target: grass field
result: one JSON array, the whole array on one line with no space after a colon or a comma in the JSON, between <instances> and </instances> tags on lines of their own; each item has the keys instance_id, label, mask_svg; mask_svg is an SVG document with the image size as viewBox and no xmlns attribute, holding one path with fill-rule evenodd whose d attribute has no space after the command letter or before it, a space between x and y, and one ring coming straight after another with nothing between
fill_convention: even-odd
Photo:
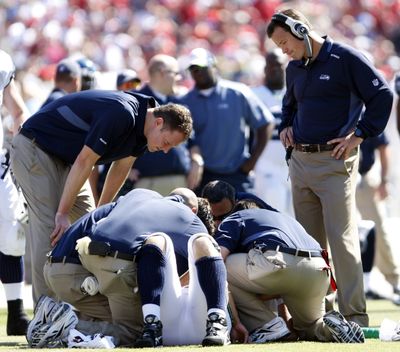
<instances>
[{"instance_id":1,"label":"grass field","mask_svg":"<svg viewBox=\"0 0 400 352\"><path fill-rule=\"evenodd\" d=\"M322 343L307 342L285 343L273 343L266 345L232 345L224 347L220 347L204 348L197 346L169 347L163 347L162 352L168 352L176 351L180 352L200 350L206 352L210 351L215 352L278 352L339 352L343 351L370 352L389 352L400 351L400 342L382 342L377 339L367 339L365 344L356 344L352 345L348 344ZM388 301L385 300L367 301L370 318L370 327L379 327L383 319L386 318L400 322L400 308ZM0 351L11 351L20 350L31 351L32 349L27 348L27 344L24 337L6 336L6 309L0 309ZM66 351L69 349L54 349L54 351ZM132 349L121 349L119 351L127 351ZM153 349L143 349L143 351L148 351Z\"/></svg>"}]
</instances>

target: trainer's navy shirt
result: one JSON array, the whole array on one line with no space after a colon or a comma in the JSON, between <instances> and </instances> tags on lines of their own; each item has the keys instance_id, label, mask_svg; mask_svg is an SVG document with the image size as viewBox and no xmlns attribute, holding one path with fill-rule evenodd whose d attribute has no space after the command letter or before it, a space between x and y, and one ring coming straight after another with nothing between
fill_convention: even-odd
<instances>
[{"instance_id":1,"label":"trainer's navy shirt","mask_svg":"<svg viewBox=\"0 0 400 352\"><path fill-rule=\"evenodd\" d=\"M311 237L299 223L293 218L282 213L265 209L249 209L239 211L232 214L223 220L214 236L217 243L226 248L232 253L245 253L254 247L255 244L262 244L286 247L297 249L312 250L321 250L317 241Z\"/></svg>"},{"instance_id":2,"label":"trainer's navy shirt","mask_svg":"<svg viewBox=\"0 0 400 352\"><path fill-rule=\"evenodd\" d=\"M193 235L199 233L207 233L207 229L197 215L193 213L189 207L178 201L179 196L165 198L156 192L144 189L136 189L122 197L115 203L105 210L101 207L77 221L66 232L52 252L52 257L77 257L75 246L76 240L82 237L87 236L96 241L108 242L113 250L136 255L143 243L149 235L155 232L165 232L173 241L175 253L181 257L188 258L187 246L189 238Z\"/></svg>"},{"instance_id":3,"label":"trainer's navy shirt","mask_svg":"<svg viewBox=\"0 0 400 352\"><path fill-rule=\"evenodd\" d=\"M149 153L145 153L135 161L134 168L138 170L140 177L147 177L158 176L188 174L190 167L190 158L188 149L186 143L183 143L175 147L171 148L169 152L165 153L161 151ZM160 105L170 103L178 103L176 98L169 96L163 102L153 91L148 84L143 87L143 88L137 91L142 94L148 96L152 96Z\"/></svg>"},{"instance_id":4,"label":"trainer's navy shirt","mask_svg":"<svg viewBox=\"0 0 400 352\"><path fill-rule=\"evenodd\" d=\"M361 155L359 166L359 173L362 175L366 174L373 166L375 162L375 150L381 146L390 144L384 133L377 136L365 139L360 145Z\"/></svg>"},{"instance_id":5,"label":"trainer's navy shirt","mask_svg":"<svg viewBox=\"0 0 400 352\"><path fill-rule=\"evenodd\" d=\"M305 67L302 61L298 60L291 61L286 70L287 91L283 99L281 131L286 127L292 126L295 143L305 143L324 144L329 140L347 135L357 126L368 136L375 136L383 131L387 123L391 110L393 95L388 85L382 76L362 54L349 46L332 42L330 38L326 38L317 57L310 65ZM364 104L366 108L364 115L360 118Z\"/></svg>"},{"instance_id":6,"label":"trainer's navy shirt","mask_svg":"<svg viewBox=\"0 0 400 352\"><path fill-rule=\"evenodd\" d=\"M94 90L85 91L69 94L54 101L41 109L24 123L23 128L31 132L40 148L72 165L85 144L100 156L98 164L107 163L130 156L138 157L146 150L147 140L143 131L148 106L153 107L157 104L152 97L148 97L130 92Z\"/></svg>"}]
</instances>

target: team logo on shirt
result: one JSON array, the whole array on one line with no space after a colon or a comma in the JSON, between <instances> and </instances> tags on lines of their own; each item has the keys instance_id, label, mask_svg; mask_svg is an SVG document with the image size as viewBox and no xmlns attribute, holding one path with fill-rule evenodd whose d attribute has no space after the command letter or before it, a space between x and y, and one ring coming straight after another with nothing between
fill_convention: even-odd
<instances>
[{"instance_id":1,"label":"team logo on shirt","mask_svg":"<svg viewBox=\"0 0 400 352\"><path fill-rule=\"evenodd\" d=\"M107 145L107 143L104 139L100 138L99 140L104 144Z\"/></svg>"},{"instance_id":2,"label":"team logo on shirt","mask_svg":"<svg viewBox=\"0 0 400 352\"><path fill-rule=\"evenodd\" d=\"M321 80L326 80L326 81L330 80L330 76L327 74L321 74L319 78Z\"/></svg>"},{"instance_id":3,"label":"team logo on shirt","mask_svg":"<svg viewBox=\"0 0 400 352\"><path fill-rule=\"evenodd\" d=\"M374 79L372 82L372 83L375 87L379 85L379 80L378 79Z\"/></svg>"},{"instance_id":4,"label":"team logo on shirt","mask_svg":"<svg viewBox=\"0 0 400 352\"><path fill-rule=\"evenodd\" d=\"M335 54L331 54L331 56L337 59L341 59L339 58L341 57Z\"/></svg>"}]
</instances>

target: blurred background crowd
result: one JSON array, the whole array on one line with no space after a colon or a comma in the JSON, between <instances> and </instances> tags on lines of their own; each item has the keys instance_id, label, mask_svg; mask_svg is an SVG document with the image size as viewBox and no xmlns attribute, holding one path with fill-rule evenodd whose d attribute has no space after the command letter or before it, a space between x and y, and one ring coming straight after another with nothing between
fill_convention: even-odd
<instances>
[{"instance_id":1,"label":"blurred background crowd","mask_svg":"<svg viewBox=\"0 0 400 352\"><path fill-rule=\"evenodd\" d=\"M328 34L336 40L348 43L371 54L376 64L385 74L388 81L392 80L394 72L400 70L400 59L397 55L400 51L400 0L338 0L334 2L326 0L298 1L263 0L58 0L1 0L0 5L0 47L12 56L18 71L18 79L21 83L26 100L34 111L35 100L43 101L49 91L56 64L63 58L69 56L84 56L93 61L98 69L98 86L113 89L116 81L111 74L125 68L133 68L143 80L147 79L146 63L154 54L164 53L182 60L193 48L202 47L210 50L217 56L221 75L229 79L242 81L251 85L260 84L264 62L264 53L272 46L272 41L266 41L265 32L266 26L272 14L278 7L294 7L305 13L321 34ZM183 85L190 85L190 80L184 75Z\"/></svg>"}]
</instances>

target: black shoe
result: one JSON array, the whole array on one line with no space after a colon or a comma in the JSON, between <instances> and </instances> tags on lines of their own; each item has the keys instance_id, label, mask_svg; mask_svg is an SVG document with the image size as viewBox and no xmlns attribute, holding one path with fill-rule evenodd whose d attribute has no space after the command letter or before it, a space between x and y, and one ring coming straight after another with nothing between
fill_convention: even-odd
<instances>
[{"instance_id":1,"label":"black shoe","mask_svg":"<svg viewBox=\"0 0 400 352\"><path fill-rule=\"evenodd\" d=\"M229 332L228 330L227 323L226 319L220 316L216 313L210 313L207 320L206 331L206 335L202 342L202 346L222 346L230 344Z\"/></svg>"},{"instance_id":2,"label":"black shoe","mask_svg":"<svg viewBox=\"0 0 400 352\"><path fill-rule=\"evenodd\" d=\"M27 331L29 320L28 316L24 313L23 313L17 317L15 316L9 315L7 321L7 335L10 336L25 336Z\"/></svg>"},{"instance_id":3,"label":"black shoe","mask_svg":"<svg viewBox=\"0 0 400 352\"><path fill-rule=\"evenodd\" d=\"M143 333L141 338L137 339L134 345L135 348L159 347L163 345L162 335L162 324L160 320L154 315L147 315L144 320L145 324L144 325Z\"/></svg>"}]
</instances>

